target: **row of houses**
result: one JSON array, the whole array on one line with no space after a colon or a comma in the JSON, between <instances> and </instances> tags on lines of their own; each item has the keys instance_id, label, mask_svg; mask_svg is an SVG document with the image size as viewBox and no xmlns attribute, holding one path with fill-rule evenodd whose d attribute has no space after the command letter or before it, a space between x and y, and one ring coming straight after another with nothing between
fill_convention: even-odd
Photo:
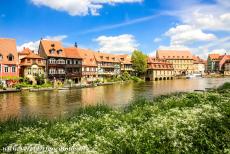
<instances>
[{"instance_id":1,"label":"row of houses","mask_svg":"<svg viewBox=\"0 0 230 154\"><path fill-rule=\"evenodd\" d=\"M31 81L35 82L35 76L44 74L48 80L58 80L63 81L67 79L71 79L77 83L88 83L105 77L109 77L120 74L126 71L131 73L133 71L132 67L131 58L129 55L119 55L97 52L88 49L84 49L78 48L77 43L72 47L65 48L60 41L41 40L39 46L38 51L32 51L28 48L25 48L21 51L17 51L16 44L16 40L12 39L0 39L0 73L1 81L5 80L9 82L14 82L13 78L22 77L28 77Z\"/></svg>"},{"instance_id":2,"label":"row of houses","mask_svg":"<svg viewBox=\"0 0 230 154\"><path fill-rule=\"evenodd\" d=\"M28 48L25 48L21 51L17 51L15 39L0 39L0 81L4 80L10 82L14 82L13 78L22 77L26 77L35 82L35 76L44 74L48 80L58 80L63 81L67 79L71 79L76 83L89 83L98 79L102 79L106 77L116 76L125 72L125 71L131 74L134 72L132 66L131 55L120 55L98 52L87 49L82 49L78 47L76 43L73 47L64 47L60 41L45 40L41 39L39 46L38 51L32 51ZM155 57L148 57L147 62L148 66L146 74L146 80L162 80L171 79L177 76L192 74L196 73L203 74L207 70L211 72L219 70L217 71L227 72L229 69L229 55L209 55L208 62L194 55L189 51L158 50Z\"/></svg>"}]
</instances>

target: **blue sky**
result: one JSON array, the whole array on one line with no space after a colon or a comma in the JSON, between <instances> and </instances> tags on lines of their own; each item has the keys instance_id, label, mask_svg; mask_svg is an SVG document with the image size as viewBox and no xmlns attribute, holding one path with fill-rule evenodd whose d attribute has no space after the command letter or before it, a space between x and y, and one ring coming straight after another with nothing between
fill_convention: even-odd
<instances>
[{"instance_id":1,"label":"blue sky","mask_svg":"<svg viewBox=\"0 0 230 154\"><path fill-rule=\"evenodd\" d=\"M36 50L40 38L59 40L63 42L65 46L70 46L77 42L80 47L112 53L130 53L135 49L139 49L148 54L154 54L155 50L160 48L169 49L189 49L195 54L206 57L208 53L215 52L222 53L229 52L230 48L229 42L230 40L230 0L186 0L184 3L179 0L87 0L0 0L0 37L13 38L17 39L18 48L21 49L23 46L32 48Z\"/></svg>"}]
</instances>

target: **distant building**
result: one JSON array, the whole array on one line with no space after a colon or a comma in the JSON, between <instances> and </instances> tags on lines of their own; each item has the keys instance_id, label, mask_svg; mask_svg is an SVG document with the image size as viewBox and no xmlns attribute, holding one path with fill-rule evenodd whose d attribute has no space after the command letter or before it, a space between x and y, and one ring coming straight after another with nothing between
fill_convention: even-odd
<instances>
[{"instance_id":1,"label":"distant building","mask_svg":"<svg viewBox=\"0 0 230 154\"><path fill-rule=\"evenodd\" d=\"M218 54L210 54L208 55L207 64L207 71L211 73L212 72L218 72L219 70L220 55Z\"/></svg>"},{"instance_id":2,"label":"distant building","mask_svg":"<svg viewBox=\"0 0 230 154\"><path fill-rule=\"evenodd\" d=\"M193 57L190 51L185 51L167 50L157 50L156 57L158 59L162 59L167 61L168 62L173 64L174 71L175 75L181 75L192 74L193 72Z\"/></svg>"},{"instance_id":3,"label":"distant building","mask_svg":"<svg viewBox=\"0 0 230 154\"><path fill-rule=\"evenodd\" d=\"M105 53L97 52L95 52L94 55L97 63L98 69L98 76L102 78L106 77L110 77L115 75L119 75L120 73L120 61L117 55Z\"/></svg>"},{"instance_id":4,"label":"distant building","mask_svg":"<svg viewBox=\"0 0 230 154\"><path fill-rule=\"evenodd\" d=\"M225 66L224 75L230 76L230 60L226 63L225 62L224 68Z\"/></svg>"},{"instance_id":5,"label":"distant building","mask_svg":"<svg viewBox=\"0 0 230 154\"><path fill-rule=\"evenodd\" d=\"M129 73L130 74L132 74L134 70L133 71L132 65L131 56L126 54L124 55L118 55L119 60L120 58L121 68L121 73L124 73L125 71Z\"/></svg>"},{"instance_id":6,"label":"distant building","mask_svg":"<svg viewBox=\"0 0 230 154\"><path fill-rule=\"evenodd\" d=\"M0 38L0 80L7 84L7 85L11 85L15 83L16 81L15 79L19 77L19 70L18 59L18 55L16 47L16 40L14 39L10 39Z\"/></svg>"},{"instance_id":7,"label":"distant building","mask_svg":"<svg viewBox=\"0 0 230 154\"><path fill-rule=\"evenodd\" d=\"M66 61L66 57L62 43L58 41L42 40L41 39L38 51L38 54L45 59L46 66L46 70L47 78L51 80L57 79L58 80L64 81L66 77L65 67Z\"/></svg>"},{"instance_id":8,"label":"distant building","mask_svg":"<svg viewBox=\"0 0 230 154\"><path fill-rule=\"evenodd\" d=\"M23 51L22 51L18 53L19 57L20 65L20 76L22 77L26 77L30 79L35 85L36 82L35 77L38 75L44 75L45 77L45 63L43 62L43 58L38 55L34 53L30 49L26 48L24 48Z\"/></svg>"},{"instance_id":9,"label":"distant building","mask_svg":"<svg viewBox=\"0 0 230 154\"><path fill-rule=\"evenodd\" d=\"M219 63L219 71L225 75L230 75L230 68L229 70L230 66L229 68L230 62L230 55L225 54L219 57L220 60Z\"/></svg>"},{"instance_id":10,"label":"distant building","mask_svg":"<svg viewBox=\"0 0 230 154\"><path fill-rule=\"evenodd\" d=\"M204 74L206 69L205 66L206 68L205 60L202 59L198 56L193 56L194 63L193 64L194 69L194 73L200 74Z\"/></svg>"},{"instance_id":11,"label":"distant building","mask_svg":"<svg viewBox=\"0 0 230 154\"><path fill-rule=\"evenodd\" d=\"M209 54L207 62L208 64L208 69L207 71L209 72L222 73L226 75L227 73L228 75L228 64L230 60L230 55L224 54L225 55L215 54Z\"/></svg>"},{"instance_id":12,"label":"distant building","mask_svg":"<svg viewBox=\"0 0 230 154\"><path fill-rule=\"evenodd\" d=\"M65 66L66 78L69 79L73 80L75 83L79 83L81 81L82 73L82 58L78 52L77 48L75 47L71 47L69 48L64 48L64 49L66 56L66 64Z\"/></svg>"},{"instance_id":13,"label":"distant building","mask_svg":"<svg viewBox=\"0 0 230 154\"><path fill-rule=\"evenodd\" d=\"M146 76L146 80L156 81L159 80L166 80L173 79L174 75L174 71L173 64L166 61L167 60L162 60L154 58L148 57L148 61L147 62L148 66Z\"/></svg>"}]
</instances>

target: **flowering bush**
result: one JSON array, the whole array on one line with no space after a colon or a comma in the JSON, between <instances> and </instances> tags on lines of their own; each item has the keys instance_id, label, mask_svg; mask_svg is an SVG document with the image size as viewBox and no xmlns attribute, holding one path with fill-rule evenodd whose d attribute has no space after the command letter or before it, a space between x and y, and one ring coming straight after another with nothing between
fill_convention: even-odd
<instances>
[{"instance_id":1,"label":"flowering bush","mask_svg":"<svg viewBox=\"0 0 230 154\"><path fill-rule=\"evenodd\" d=\"M187 93L175 94L171 96L162 96L151 101L144 99L137 100L123 111L118 111L112 110L104 106L89 107L78 111L71 117L54 121L31 119L25 119L20 121L16 120L10 120L0 124L0 149L16 144L18 145L25 146L29 144L33 145L44 146L57 149L61 147L74 149L73 153L230 153L230 93L227 89L225 93L220 92L194 93Z\"/></svg>"}]
</instances>

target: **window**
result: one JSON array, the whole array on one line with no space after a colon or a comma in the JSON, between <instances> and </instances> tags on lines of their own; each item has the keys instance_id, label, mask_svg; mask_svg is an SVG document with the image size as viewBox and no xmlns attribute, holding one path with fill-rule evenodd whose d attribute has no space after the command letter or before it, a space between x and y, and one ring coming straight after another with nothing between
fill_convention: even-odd
<instances>
[{"instance_id":1,"label":"window","mask_svg":"<svg viewBox=\"0 0 230 154\"><path fill-rule=\"evenodd\" d=\"M53 54L55 51L54 47L53 49L51 49L49 50L50 54Z\"/></svg>"},{"instance_id":2,"label":"window","mask_svg":"<svg viewBox=\"0 0 230 154\"><path fill-rule=\"evenodd\" d=\"M49 60L49 64L55 64L56 62L57 61L53 58L52 58L50 59Z\"/></svg>"},{"instance_id":3,"label":"window","mask_svg":"<svg viewBox=\"0 0 230 154\"><path fill-rule=\"evenodd\" d=\"M56 74L56 69L52 68L49 69L49 74Z\"/></svg>"},{"instance_id":4,"label":"window","mask_svg":"<svg viewBox=\"0 0 230 154\"><path fill-rule=\"evenodd\" d=\"M56 53L61 54L62 53L62 49L60 49L56 51L58 52Z\"/></svg>"},{"instance_id":5,"label":"window","mask_svg":"<svg viewBox=\"0 0 230 154\"><path fill-rule=\"evenodd\" d=\"M65 60L61 59L58 59L56 63L59 64L65 64Z\"/></svg>"},{"instance_id":6,"label":"window","mask_svg":"<svg viewBox=\"0 0 230 154\"><path fill-rule=\"evenodd\" d=\"M31 75L31 68L28 68L28 70L27 74L30 75Z\"/></svg>"},{"instance_id":7,"label":"window","mask_svg":"<svg viewBox=\"0 0 230 154\"><path fill-rule=\"evenodd\" d=\"M12 72L15 73L16 71L16 67L14 66L12 66Z\"/></svg>"},{"instance_id":8,"label":"window","mask_svg":"<svg viewBox=\"0 0 230 154\"><path fill-rule=\"evenodd\" d=\"M65 74L65 73L64 69L58 69L58 74Z\"/></svg>"},{"instance_id":9,"label":"window","mask_svg":"<svg viewBox=\"0 0 230 154\"><path fill-rule=\"evenodd\" d=\"M3 60L3 57L1 53L0 56L0 61Z\"/></svg>"},{"instance_id":10,"label":"window","mask_svg":"<svg viewBox=\"0 0 230 154\"><path fill-rule=\"evenodd\" d=\"M11 54L10 53L7 57L7 58L9 61L13 61L14 60L14 56Z\"/></svg>"},{"instance_id":11,"label":"window","mask_svg":"<svg viewBox=\"0 0 230 154\"><path fill-rule=\"evenodd\" d=\"M6 73L10 71L9 70L8 66L5 66L5 71Z\"/></svg>"}]
</instances>

